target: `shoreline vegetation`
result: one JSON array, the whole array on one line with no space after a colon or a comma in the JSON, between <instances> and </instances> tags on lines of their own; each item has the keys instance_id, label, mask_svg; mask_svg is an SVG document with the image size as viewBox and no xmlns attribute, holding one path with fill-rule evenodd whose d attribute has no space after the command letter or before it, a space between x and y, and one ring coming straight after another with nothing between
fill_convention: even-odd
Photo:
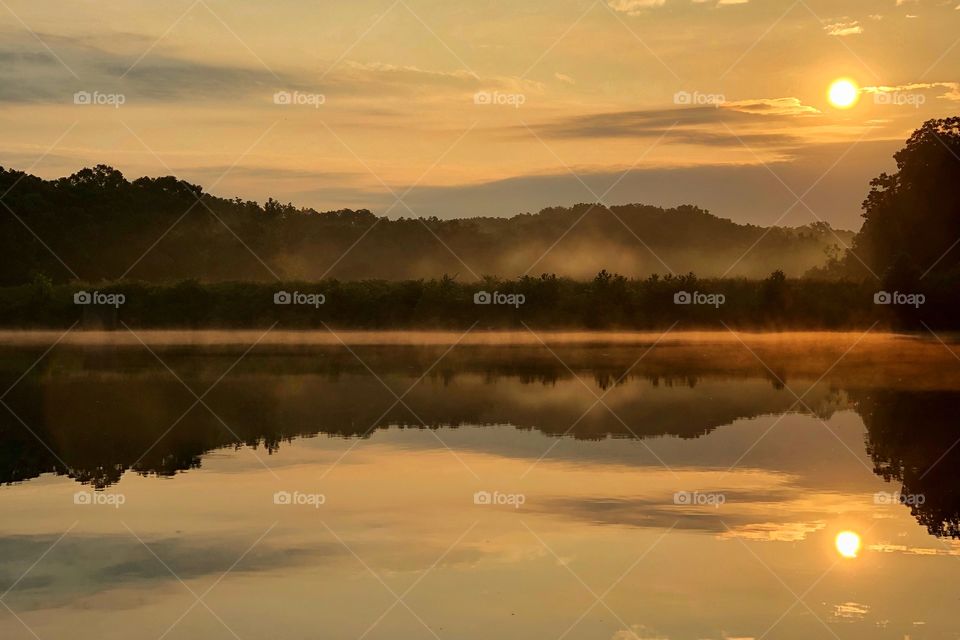
<instances>
[{"instance_id":1,"label":"shoreline vegetation","mask_svg":"<svg viewBox=\"0 0 960 640\"><path fill-rule=\"evenodd\" d=\"M28 284L0 288L0 327L50 328L119 329L123 328L220 329L265 328L275 324L281 329L450 329L521 329L527 326L545 330L664 330L675 325L683 329L830 330L880 328L900 331L955 328L957 295L952 281L933 277L907 294L871 281L788 279L780 271L763 280L729 279L699 279L692 275L632 279L602 271L591 281L579 281L548 274L511 280L488 278L479 283L464 283L447 276L435 280L286 282L272 284L245 282L203 283L191 280L168 284L133 282L90 284L56 284L41 276Z\"/></svg>"}]
</instances>

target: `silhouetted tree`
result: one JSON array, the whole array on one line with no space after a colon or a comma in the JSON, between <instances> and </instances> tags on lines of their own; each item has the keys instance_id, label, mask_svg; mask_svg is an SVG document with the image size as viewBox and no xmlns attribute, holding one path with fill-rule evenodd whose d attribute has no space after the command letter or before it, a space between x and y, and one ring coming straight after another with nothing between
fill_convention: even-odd
<instances>
[{"instance_id":1,"label":"silhouetted tree","mask_svg":"<svg viewBox=\"0 0 960 640\"><path fill-rule=\"evenodd\" d=\"M960 116L928 121L911 135L904 147L894 155L898 170L892 174L884 173L871 181L871 190L863 204L864 224L854 243L854 251L878 274L884 273L899 261L898 270L913 269L922 274L933 268L945 273L954 270L960 262L960 248L954 247L960 236ZM850 264L856 270L856 262Z\"/></svg>"},{"instance_id":2,"label":"silhouetted tree","mask_svg":"<svg viewBox=\"0 0 960 640\"><path fill-rule=\"evenodd\" d=\"M911 512L933 535L960 538L960 486L957 482L957 470L960 463L960 448L956 445L960 437L956 417L956 408L960 400L960 394L954 391L907 391L876 389L868 393L856 392L852 394L867 428L867 449L874 463L874 471L888 481L901 483L898 489L902 495L912 497Z\"/></svg>"}]
</instances>

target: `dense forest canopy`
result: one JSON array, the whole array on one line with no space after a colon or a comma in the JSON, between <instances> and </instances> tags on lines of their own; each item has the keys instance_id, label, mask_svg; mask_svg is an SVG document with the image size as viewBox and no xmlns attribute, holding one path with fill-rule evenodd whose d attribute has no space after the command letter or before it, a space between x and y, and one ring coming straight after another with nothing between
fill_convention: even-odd
<instances>
[{"instance_id":1,"label":"dense forest canopy","mask_svg":"<svg viewBox=\"0 0 960 640\"><path fill-rule=\"evenodd\" d=\"M60 179L48 180L0 167L0 192L7 209L1 217L0 249L5 257L0 270L0 285L24 284L40 273L58 282L115 280L172 281L183 279L218 281L339 278L405 280L455 274L463 281L475 281L486 275L513 278L526 274L550 273L587 280L603 269L635 277L671 272L715 276L765 277L777 268L794 277L820 265L852 240L853 232L833 230L822 221L798 228L744 226L689 205L668 209L637 204L606 207L587 203L506 217L386 219L365 210L317 211L269 200L265 204L213 196L197 186L171 176L128 181L120 171L102 164Z\"/></svg>"}]
</instances>

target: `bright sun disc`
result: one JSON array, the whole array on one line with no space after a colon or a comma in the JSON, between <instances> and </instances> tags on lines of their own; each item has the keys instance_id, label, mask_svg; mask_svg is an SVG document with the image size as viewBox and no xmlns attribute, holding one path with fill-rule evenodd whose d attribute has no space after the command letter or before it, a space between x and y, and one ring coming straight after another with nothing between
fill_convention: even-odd
<instances>
[{"instance_id":1,"label":"bright sun disc","mask_svg":"<svg viewBox=\"0 0 960 640\"><path fill-rule=\"evenodd\" d=\"M831 104L837 108L846 109L855 105L859 98L859 87L852 80L846 79L838 79L829 86L828 97Z\"/></svg>"},{"instance_id":2,"label":"bright sun disc","mask_svg":"<svg viewBox=\"0 0 960 640\"><path fill-rule=\"evenodd\" d=\"M860 536L854 532L850 531L843 531L836 536L835 543L838 553L845 558L853 558L857 557L861 544Z\"/></svg>"}]
</instances>

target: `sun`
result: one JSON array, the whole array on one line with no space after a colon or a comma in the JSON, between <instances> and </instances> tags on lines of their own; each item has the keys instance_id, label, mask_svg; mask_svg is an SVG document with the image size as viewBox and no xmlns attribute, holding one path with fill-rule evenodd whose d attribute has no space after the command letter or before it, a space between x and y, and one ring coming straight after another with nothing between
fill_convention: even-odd
<instances>
[{"instance_id":1,"label":"sun","mask_svg":"<svg viewBox=\"0 0 960 640\"><path fill-rule=\"evenodd\" d=\"M843 531L836 535L835 544L836 548L839 554L845 558L856 558L859 552L861 544L860 536L856 533L851 531Z\"/></svg>"},{"instance_id":2,"label":"sun","mask_svg":"<svg viewBox=\"0 0 960 640\"><path fill-rule=\"evenodd\" d=\"M860 90L857 84L852 80L846 78L842 78L834 81L830 86L828 92L828 98L830 102L835 108L846 109L853 107L859 100Z\"/></svg>"}]
</instances>

